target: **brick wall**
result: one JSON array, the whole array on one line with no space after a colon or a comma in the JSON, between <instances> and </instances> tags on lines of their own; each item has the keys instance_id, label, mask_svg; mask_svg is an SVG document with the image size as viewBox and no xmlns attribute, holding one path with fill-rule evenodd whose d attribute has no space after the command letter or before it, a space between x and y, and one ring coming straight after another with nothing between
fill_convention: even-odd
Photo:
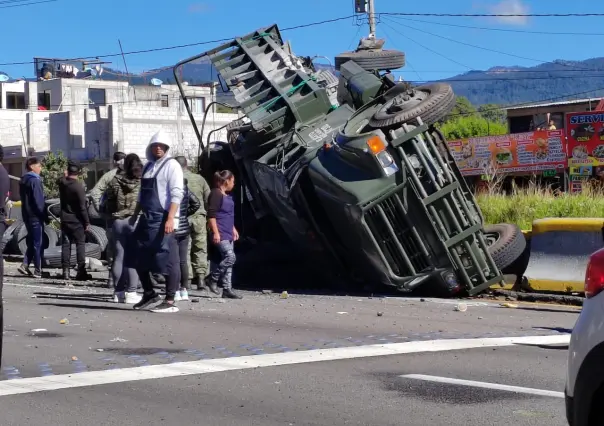
<instances>
[{"instance_id":1,"label":"brick wall","mask_svg":"<svg viewBox=\"0 0 604 426\"><path fill-rule=\"evenodd\" d=\"M49 142L49 126L47 121L49 114L48 112L40 111L12 110L0 110L0 143L4 146L23 145L24 143L38 150L47 149Z\"/></svg>"}]
</instances>

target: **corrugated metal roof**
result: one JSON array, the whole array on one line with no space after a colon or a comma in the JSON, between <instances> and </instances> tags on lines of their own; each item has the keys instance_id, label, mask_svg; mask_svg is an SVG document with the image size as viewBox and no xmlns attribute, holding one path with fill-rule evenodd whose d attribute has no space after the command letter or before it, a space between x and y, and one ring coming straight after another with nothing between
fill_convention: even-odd
<instances>
[{"instance_id":1,"label":"corrugated metal roof","mask_svg":"<svg viewBox=\"0 0 604 426\"><path fill-rule=\"evenodd\" d=\"M566 105L571 105L590 102L590 101L597 104L600 99L598 98L584 98L586 99L571 100L567 101L563 101L544 103L525 104L525 105L509 107L504 109L508 110L531 109L533 108L555 106Z\"/></svg>"}]
</instances>

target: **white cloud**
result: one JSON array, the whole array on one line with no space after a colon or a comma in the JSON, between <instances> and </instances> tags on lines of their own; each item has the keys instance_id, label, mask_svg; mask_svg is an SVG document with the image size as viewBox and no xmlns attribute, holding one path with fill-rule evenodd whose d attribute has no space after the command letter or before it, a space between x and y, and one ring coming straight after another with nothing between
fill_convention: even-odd
<instances>
[{"instance_id":1,"label":"white cloud","mask_svg":"<svg viewBox=\"0 0 604 426\"><path fill-rule=\"evenodd\" d=\"M509 15L515 14L520 15L529 13L529 6L525 4L522 0L502 0L497 3L489 7L490 13L494 14ZM511 25L526 25L528 22L528 17L524 16L501 16L494 18L499 22Z\"/></svg>"}]
</instances>

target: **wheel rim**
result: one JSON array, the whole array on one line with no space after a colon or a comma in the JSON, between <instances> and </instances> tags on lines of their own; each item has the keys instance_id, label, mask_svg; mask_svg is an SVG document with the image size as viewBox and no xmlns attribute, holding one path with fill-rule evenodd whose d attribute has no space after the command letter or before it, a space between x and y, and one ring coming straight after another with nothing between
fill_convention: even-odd
<instances>
[{"instance_id":1,"label":"wheel rim","mask_svg":"<svg viewBox=\"0 0 604 426\"><path fill-rule=\"evenodd\" d=\"M396 116L406 111L408 111L414 108L424 101L429 97L429 92L422 90L410 89L400 93L389 100L375 113L374 118L382 120Z\"/></svg>"},{"instance_id":2,"label":"wheel rim","mask_svg":"<svg viewBox=\"0 0 604 426\"><path fill-rule=\"evenodd\" d=\"M483 235L485 235L485 241L488 247L492 246L498 242L500 238L500 234L496 232L487 232Z\"/></svg>"}]
</instances>

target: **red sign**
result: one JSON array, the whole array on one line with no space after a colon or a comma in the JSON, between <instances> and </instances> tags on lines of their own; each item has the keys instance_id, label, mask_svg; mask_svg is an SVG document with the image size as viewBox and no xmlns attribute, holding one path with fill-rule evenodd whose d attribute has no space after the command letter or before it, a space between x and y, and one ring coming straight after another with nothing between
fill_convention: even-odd
<instances>
[{"instance_id":1,"label":"red sign","mask_svg":"<svg viewBox=\"0 0 604 426\"><path fill-rule=\"evenodd\" d=\"M582 166L597 166L604 165L604 112L598 111L592 112L572 113L566 114L566 129L568 141L568 165L570 169Z\"/></svg>"},{"instance_id":2,"label":"red sign","mask_svg":"<svg viewBox=\"0 0 604 426\"><path fill-rule=\"evenodd\" d=\"M566 166L566 152L564 140L564 133L561 129L553 131L541 131L466 139L447 142L450 150L463 175L490 175L494 172L517 173L526 172L530 173L548 170L563 170Z\"/></svg>"}]
</instances>

